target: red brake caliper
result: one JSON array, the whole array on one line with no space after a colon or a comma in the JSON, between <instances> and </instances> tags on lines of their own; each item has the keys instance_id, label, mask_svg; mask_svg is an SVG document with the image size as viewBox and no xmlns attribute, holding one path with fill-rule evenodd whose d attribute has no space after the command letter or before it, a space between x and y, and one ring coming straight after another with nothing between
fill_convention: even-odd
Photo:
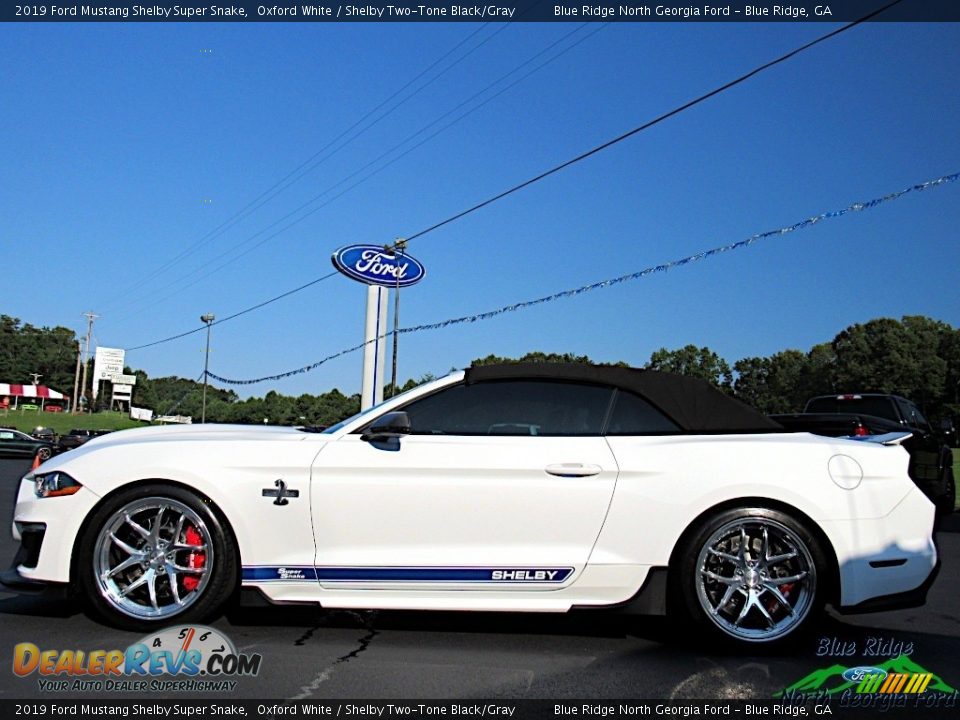
<instances>
[{"instance_id":1,"label":"red brake caliper","mask_svg":"<svg viewBox=\"0 0 960 720\"><path fill-rule=\"evenodd\" d=\"M793 583L787 583L779 587L780 591L784 598L789 600L791 594L795 584ZM780 603L776 600L772 600L768 607L768 611L772 613L774 612Z\"/></svg>"},{"instance_id":2,"label":"red brake caliper","mask_svg":"<svg viewBox=\"0 0 960 720\"><path fill-rule=\"evenodd\" d=\"M204 568L206 556L204 552L196 551L191 551L188 556L187 563L187 567L194 569ZM185 535L185 544L192 546L201 546L203 543L202 536L193 526L189 526L186 530ZM183 579L183 585L185 590L189 592L194 591L198 586L200 581L198 576L194 575L186 575Z\"/></svg>"}]
</instances>

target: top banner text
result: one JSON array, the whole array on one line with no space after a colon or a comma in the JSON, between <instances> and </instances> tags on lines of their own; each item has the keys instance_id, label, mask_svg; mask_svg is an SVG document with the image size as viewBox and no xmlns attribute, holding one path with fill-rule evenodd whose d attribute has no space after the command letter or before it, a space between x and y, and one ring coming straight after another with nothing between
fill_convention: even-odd
<instances>
[{"instance_id":1,"label":"top banner text","mask_svg":"<svg viewBox=\"0 0 960 720\"><path fill-rule=\"evenodd\" d=\"M439 22L747 22L852 22L888 4L879 0L852 0L782 3L758 0L748 3L695 4L687 0L661 0L654 3L602 0L576 2L572 0L497 0L496 4L469 4L472 0L412 0L359 0L355 2L320 0L263 4L246 0L207 2L181 0L177 3L133 2L126 0L57 0L30 4L1 4L0 22ZM960 22L960 3L955 0L905 0L871 18L870 22Z\"/></svg>"}]
</instances>

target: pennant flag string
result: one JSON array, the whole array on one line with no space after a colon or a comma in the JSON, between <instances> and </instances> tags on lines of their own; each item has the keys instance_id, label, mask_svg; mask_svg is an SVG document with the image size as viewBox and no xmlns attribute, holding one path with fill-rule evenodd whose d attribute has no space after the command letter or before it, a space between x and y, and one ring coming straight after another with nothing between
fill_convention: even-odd
<instances>
[{"instance_id":1,"label":"pennant flag string","mask_svg":"<svg viewBox=\"0 0 960 720\"><path fill-rule=\"evenodd\" d=\"M822 213L785 227L756 234L737 242L710 249L676 260L628 274L506 306L482 313L398 329L397 334L406 334L441 329L455 325L478 322L508 313L601 289L636 280L728 252L745 248L761 240L776 236L782 236L814 225L824 220L840 217L849 213L860 212L900 198L907 194L945 185L960 180L960 173L955 173L908 187L904 189L864 202L858 202L838 210ZM227 385L249 385L271 380L278 380L311 371L332 360L361 349L367 345L393 335L395 331L389 331L383 336L340 351L311 364L291 371L249 380L227 379L208 371L209 377Z\"/></svg>"}]
</instances>

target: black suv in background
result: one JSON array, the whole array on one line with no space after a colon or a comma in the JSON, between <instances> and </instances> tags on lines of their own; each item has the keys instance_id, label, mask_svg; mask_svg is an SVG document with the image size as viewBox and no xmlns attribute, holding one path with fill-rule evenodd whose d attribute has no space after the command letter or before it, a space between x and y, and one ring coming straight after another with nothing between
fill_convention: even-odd
<instances>
[{"instance_id":1,"label":"black suv in background","mask_svg":"<svg viewBox=\"0 0 960 720\"><path fill-rule=\"evenodd\" d=\"M944 420L938 429L932 427L915 403L901 396L875 393L857 393L814 397L808 401L804 413L769 416L790 431L830 436L850 436L877 435L898 431L910 431L913 436L902 444L910 455L909 474L916 484L937 506L941 514L954 512L956 490L952 467L953 459L950 445L956 442L956 432L951 420Z\"/></svg>"},{"instance_id":2,"label":"black suv in background","mask_svg":"<svg viewBox=\"0 0 960 720\"><path fill-rule=\"evenodd\" d=\"M69 433L60 437L59 444L61 451L75 449L91 439L111 432L110 430L71 429Z\"/></svg>"}]
</instances>

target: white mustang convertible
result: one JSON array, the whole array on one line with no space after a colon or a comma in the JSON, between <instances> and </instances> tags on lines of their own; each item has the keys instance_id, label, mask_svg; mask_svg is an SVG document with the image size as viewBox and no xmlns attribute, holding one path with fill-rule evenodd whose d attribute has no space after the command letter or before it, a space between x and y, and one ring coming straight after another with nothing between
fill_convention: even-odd
<instances>
[{"instance_id":1,"label":"white mustang convertible","mask_svg":"<svg viewBox=\"0 0 960 720\"><path fill-rule=\"evenodd\" d=\"M902 433L862 441L783 433L775 423L696 379L619 367L555 364L481 366L431 382L317 434L293 428L208 425L132 430L106 435L48 461L21 481L12 531L22 545L13 567L1 576L5 586L25 592L67 587L114 626L143 629L209 618L231 598L341 608L549 611L608 607L643 613L673 612L691 617L705 633L749 643L773 643L799 631L825 603L853 612L920 605L935 574L934 507L910 480Z\"/></svg>"}]
</instances>

